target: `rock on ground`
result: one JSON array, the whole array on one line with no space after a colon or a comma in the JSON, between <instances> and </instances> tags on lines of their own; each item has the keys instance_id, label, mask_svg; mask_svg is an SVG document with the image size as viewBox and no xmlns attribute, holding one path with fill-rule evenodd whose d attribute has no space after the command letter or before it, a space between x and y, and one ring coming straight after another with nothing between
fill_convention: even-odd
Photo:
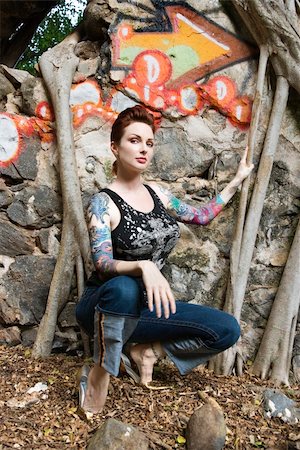
<instances>
[{"instance_id":1,"label":"rock on ground","mask_svg":"<svg viewBox=\"0 0 300 450\"><path fill-rule=\"evenodd\" d=\"M149 446L148 440L145 435L132 426L123 423L114 419L108 419L98 430L94 435L89 444L86 450L131 450L135 449L142 450L148 450Z\"/></svg>"},{"instance_id":2,"label":"rock on ground","mask_svg":"<svg viewBox=\"0 0 300 450\"><path fill-rule=\"evenodd\" d=\"M226 427L222 409L216 401L211 398L205 399L206 403L195 411L191 417L188 423L186 435L187 439L187 450L222 450L225 444L226 432Z\"/></svg>"}]
</instances>

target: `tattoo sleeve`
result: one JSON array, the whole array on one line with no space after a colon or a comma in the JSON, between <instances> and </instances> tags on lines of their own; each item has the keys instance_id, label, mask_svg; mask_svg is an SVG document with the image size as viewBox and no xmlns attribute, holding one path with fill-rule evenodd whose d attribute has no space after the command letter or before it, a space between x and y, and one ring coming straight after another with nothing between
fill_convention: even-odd
<instances>
[{"instance_id":1,"label":"tattoo sleeve","mask_svg":"<svg viewBox=\"0 0 300 450\"><path fill-rule=\"evenodd\" d=\"M90 240L92 257L96 270L101 277L106 278L109 276L113 276L117 274L116 270L117 260L113 259L113 254L110 224L110 219L108 211L109 197L106 193L100 193L93 196L88 209L89 229Z\"/></svg>"},{"instance_id":2,"label":"tattoo sleeve","mask_svg":"<svg viewBox=\"0 0 300 450\"><path fill-rule=\"evenodd\" d=\"M195 224L206 225L212 221L220 212L223 208L225 204L220 195L218 195L210 201L205 205L199 208L196 208L183 202L179 199L174 196L171 192L160 187L162 193L168 197L168 201L167 208L175 217L179 221L189 224Z\"/></svg>"}]
</instances>

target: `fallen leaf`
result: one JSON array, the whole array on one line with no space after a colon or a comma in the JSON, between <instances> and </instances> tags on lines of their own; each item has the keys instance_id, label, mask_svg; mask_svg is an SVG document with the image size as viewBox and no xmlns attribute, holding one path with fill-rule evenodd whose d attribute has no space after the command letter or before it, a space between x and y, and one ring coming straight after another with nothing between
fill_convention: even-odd
<instances>
[{"instance_id":1,"label":"fallen leaf","mask_svg":"<svg viewBox=\"0 0 300 450\"><path fill-rule=\"evenodd\" d=\"M182 436L180 435L176 438L176 442L179 444L184 444L186 443L186 439Z\"/></svg>"}]
</instances>

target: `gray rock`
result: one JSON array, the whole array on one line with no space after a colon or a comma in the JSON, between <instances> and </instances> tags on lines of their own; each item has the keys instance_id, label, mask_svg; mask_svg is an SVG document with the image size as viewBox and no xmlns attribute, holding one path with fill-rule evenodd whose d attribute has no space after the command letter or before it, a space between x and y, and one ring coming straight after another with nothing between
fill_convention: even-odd
<instances>
[{"instance_id":1,"label":"gray rock","mask_svg":"<svg viewBox=\"0 0 300 450\"><path fill-rule=\"evenodd\" d=\"M21 179L35 180L37 173L37 154L40 149L40 143L37 138L31 137L22 136L22 150L19 155L17 160L7 166L0 166L0 173L9 177L15 180L23 180Z\"/></svg>"},{"instance_id":2,"label":"gray rock","mask_svg":"<svg viewBox=\"0 0 300 450\"><path fill-rule=\"evenodd\" d=\"M50 235L49 229L41 229L39 233L37 239L37 243L39 247L43 253L48 253L49 247L48 243L49 239L49 233Z\"/></svg>"},{"instance_id":3,"label":"gray rock","mask_svg":"<svg viewBox=\"0 0 300 450\"><path fill-rule=\"evenodd\" d=\"M19 88L22 83L27 79L29 78L33 79L34 77L28 72L24 70L22 70L11 68L1 63L0 68L0 73L4 74L7 79L17 88Z\"/></svg>"},{"instance_id":4,"label":"gray rock","mask_svg":"<svg viewBox=\"0 0 300 450\"><path fill-rule=\"evenodd\" d=\"M187 134L181 129L172 126L171 128L167 128L167 127L159 129L156 135L156 138L160 147L160 151L154 153L154 157L151 166L151 170L162 179L168 181L174 181L181 177L198 175L206 171L210 165L214 157L214 155L209 147L209 145L201 146L199 142L193 141L189 141Z\"/></svg>"},{"instance_id":5,"label":"gray rock","mask_svg":"<svg viewBox=\"0 0 300 450\"><path fill-rule=\"evenodd\" d=\"M28 233L7 221L0 220L0 254L8 256L14 256L28 254L32 254L35 247L34 243L34 239L29 236Z\"/></svg>"},{"instance_id":6,"label":"gray rock","mask_svg":"<svg viewBox=\"0 0 300 450\"><path fill-rule=\"evenodd\" d=\"M298 330L296 336L295 336L293 353L292 364L294 379L295 377L296 382L300 383L300 322L299 317L300 311L299 309L298 320Z\"/></svg>"},{"instance_id":7,"label":"gray rock","mask_svg":"<svg viewBox=\"0 0 300 450\"><path fill-rule=\"evenodd\" d=\"M14 222L26 227L31 227L38 228L49 227L60 220L61 204L60 198L55 191L46 186L41 186L39 187L29 187L24 189L19 193L16 196L13 203L8 207L7 212L8 217Z\"/></svg>"},{"instance_id":8,"label":"gray rock","mask_svg":"<svg viewBox=\"0 0 300 450\"><path fill-rule=\"evenodd\" d=\"M59 246L60 246L58 238L60 235L60 230L55 226L53 226L53 227L45 229L41 229L38 234L37 237L37 244L43 253L48 253L54 256L57 256L59 251Z\"/></svg>"},{"instance_id":9,"label":"gray rock","mask_svg":"<svg viewBox=\"0 0 300 450\"><path fill-rule=\"evenodd\" d=\"M15 89L11 82L1 73L0 74L0 99L3 99L9 93L13 92Z\"/></svg>"},{"instance_id":10,"label":"gray rock","mask_svg":"<svg viewBox=\"0 0 300 450\"><path fill-rule=\"evenodd\" d=\"M100 60L99 55L98 57L91 59L82 60L79 64L77 70L81 75L82 73L85 77L89 77L96 74L97 70Z\"/></svg>"},{"instance_id":11,"label":"gray rock","mask_svg":"<svg viewBox=\"0 0 300 450\"><path fill-rule=\"evenodd\" d=\"M292 358L292 362L293 374L296 381L296 382L300 383L300 354L298 355L297 355Z\"/></svg>"},{"instance_id":12,"label":"gray rock","mask_svg":"<svg viewBox=\"0 0 300 450\"><path fill-rule=\"evenodd\" d=\"M97 431L93 436L88 445L87 450L134 450L132 449L141 450L148 450L149 446L148 440L144 434L132 426L123 423L114 419L108 419Z\"/></svg>"},{"instance_id":13,"label":"gray rock","mask_svg":"<svg viewBox=\"0 0 300 450\"><path fill-rule=\"evenodd\" d=\"M31 347L34 344L37 334L38 327L34 327L22 331L21 336L22 345L27 347Z\"/></svg>"},{"instance_id":14,"label":"gray rock","mask_svg":"<svg viewBox=\"0 0 300 450\"><path fill-rule=\"evenodd\" d=\"M99 56L101 49L101 45L99 42L95 41L81 41L76 45L75 49L75 53L80 59L81 60L93 59L99 57Z\"/></svg>"},{"instance_id":15,"label":"gray rock","mask_svg":"<svg viewBox=\"0 0 300 450\"><path fill-rule=\"evenodd\" d=\"M271 389L266 389L263 394L264 400L264 404L265 416L269 418L273 418L275 417L280 418L283 422L290 423L298 423L300 419L300 408L296 408L297 404L292 400L282 393Z\"/></svg>"},{"instance_id":16,"label":"gray rock","mask_svg":"<svg viewBox=\"0 0 300 450\"><path fill-rule=\"evenodd\" d=\"M79 346L77 335L73 328L68 328L63 331L58 330L56 330L52 347L52 350L61 351L66 351L76 350Z\"/></svg>"},{"instance_id":17,"label":"gray rock","mask_svg":"<svg viewBox=\"0 0 300 450\"><path fill-rule=\"evenodd\" d=\"M0 193L0 208L6 207L7 206L12 203L13 199L13 194L7 189L5 190L1 190Z\"/></svg>"},{"instance_id":18,"label":"gray rock","mask_svg":"<svg viewBox=\"0 0 300 450\"><path fill-rule=\"evenodd\" d=\"M4 328L0 330L0 342L1 344L5 344L12 345L12 346L17 345L21 343L21 336L20 329L16 326L11 326L13 327Z\"/></svg>"},{"instance_id":19,"label":"gray rock","mask_svg":"<svg viewBox=\"0 0 300 450\"><path fill-rule=\"evenodd\" d=\"M226 427L222 409L214 399L208 398L205 404L194 412L188 423L186 432L187 446L187 450L220 450L224 448L226 435Z\"/></svg>"},{"instance_id":20,"label":"gray rock","mask_svg":"<svg viewBox=\"0 0 300 450\"><path fill-rule=\"evenodd\" d=\"M60 314L58 318L58 322L60 326L64 328L67 327L77 326L78 324L75 315L76 302L68 302L65 307Z\"/></svg>"},{"instance_id":21,"label":"gray rock","mask_svg":"<svg viewBox=\"0 0 300 450\"><path fill-rule=\"evenodd\" d=\"M34 77L35 78L29 78L24 81L21 86L21 90L23 99L23 110L26 114L35 116L37 114L36 109L40 102L46 102L50 104L50 101L48 96L42 79Z\"/></svg>"},{"instance_id":22,"label":"gray rock","mask_svg":"<svg viewBox=\"0 0 300 450\"><path fill-rule=\"evenodd\" d=\"M0 291L0 319L7 324L33 325L38 324L40 321L44 312L51 280L55 264L55 259L51 257L32 255L28 256L17 256L15 261L9 266L9 270L4 274L1 280Z\"/></svg>"},{"instance_id":23,"label":"gray rock","mask_svg":"<svg viewBox=\"0 0 300 450\"><path fill-rule=\"evenodd\" d=\"M276 294L276 287L272 288L264 288L258 289L252 288L247 295L243 306L242 319L247 322L251 321L251 320L255 323L255 327L260 327L264 328L273 304L274 298Z\"/></svg>"}]
</instances>

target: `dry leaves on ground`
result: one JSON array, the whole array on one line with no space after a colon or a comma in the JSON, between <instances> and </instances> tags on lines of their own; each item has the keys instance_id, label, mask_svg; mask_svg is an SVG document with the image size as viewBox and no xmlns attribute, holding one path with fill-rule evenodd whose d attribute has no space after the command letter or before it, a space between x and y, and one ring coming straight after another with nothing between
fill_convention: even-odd
<instances>
[{"instance_id":1,"label":"dry leaves on ground","mask_svg":"<svg viewBox=\"0 0 300 450\"><path fill-rule=\"evenodd\" d=\"M163 391L148 391L136 385L125 375L121 378L112 378L108 400L103 413L88 423L77 415L77 394L75 386L76 373L83 363L82 359L74 356L54 355L44 360L35 360L31 358L31 351L20 346L11 348L0 345L1 379L0 450L4 450L13 448L31 450L58 449L85 449L88 441L95 431L107 418L112 417L140 428L148 437L152 449L186 449L184 436L186 424L193 411L203 404L198 391L204 391L218 401L224 412L227 426L227 438L226 449L242 450L260 448L281 450L288 449L287 439L300 434L300 428L294 425L283 424L279 419L266 419L263 414L262 401L262 393L265 388L272 386L271 382L264 382L248 374L241 377L217 376L205 369L197 369L187 376L181 377L173 366L164 361L159 365L154 378L169 388ZM34 396L35 401L29 401L27 390L39 382L47 383L48 390ZM300 403L300 392L297 386L281 389L289 397ZM28 404L24 406L24 399L28 400Z\"/></svg>"}]
</instances>

